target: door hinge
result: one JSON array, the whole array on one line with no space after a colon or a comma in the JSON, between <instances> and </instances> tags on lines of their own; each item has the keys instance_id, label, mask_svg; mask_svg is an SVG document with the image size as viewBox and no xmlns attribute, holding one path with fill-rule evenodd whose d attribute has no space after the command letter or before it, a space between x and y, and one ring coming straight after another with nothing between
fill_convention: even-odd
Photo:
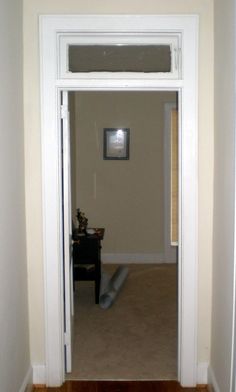
<instances>
[{"instance_id":1,"label":"door hinge","mask_svg":"<svg viewBox=\"0 0 236 392\"><path fill-rule=\"evenodd\" d=\"M68 106L66 105L61 105L60 110L61 119L65 119L68 118L68 112L69 114L68 110Z\"/></svg>"},{"instance_id":2,"label":"door hinge","mask_svg":"<svg viewBox=\"0 0 236 392\"><path fill-rule=\"evenodd\" d=\"M69 334L66 332L64 334L64 345L66 345L66 346L70 344L69 338Z\"/></svg>"}]
</instances>

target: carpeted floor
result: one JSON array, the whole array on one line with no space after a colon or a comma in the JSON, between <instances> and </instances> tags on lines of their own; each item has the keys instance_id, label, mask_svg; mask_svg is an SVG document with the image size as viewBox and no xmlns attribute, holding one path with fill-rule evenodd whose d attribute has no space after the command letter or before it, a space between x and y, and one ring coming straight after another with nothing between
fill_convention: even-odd
<instances>
[{"instance_id":1,"label":"carpeted floor","mask_svg":"<svg viewBox=\"0 0 236 392\"><path fill-rule=\"evenodd\" d=\"M174 380L177 376L177 302L176 279L176 266L168 264L162 265L130 265L128 278L115 304L109 310L104 310L94 303L94 289L93 282L76 282L75 301L74 345L73 354L73 372L66 379L89 380ZM117 267L113 265L103 265L104 270L110 273Z\"/></svg>"}]
</instances>

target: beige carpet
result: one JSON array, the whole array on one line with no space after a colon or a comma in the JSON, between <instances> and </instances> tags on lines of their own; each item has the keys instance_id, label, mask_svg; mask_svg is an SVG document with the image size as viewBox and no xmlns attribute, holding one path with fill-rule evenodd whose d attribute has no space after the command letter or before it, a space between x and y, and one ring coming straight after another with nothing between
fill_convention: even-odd
<instances>
[{"instance_id":1,"label":"beige carpet","mask_svg":"<svg viewBox=\"0 0 236 392\"><path fill-rule=\"evenodd\" d=\"M73 371L66 379L91 380L108 380L112 379L133 380L147 380L176 379L177 375L177 307L176 284L176 265L130 265L128 278L114 305L106 311L94 304L94 287L92 282L76 282L75 303L74 343L73 356ZM116 266L104 265L104 270L109 273L115 270Z\"/></svg>"}]
</instances>

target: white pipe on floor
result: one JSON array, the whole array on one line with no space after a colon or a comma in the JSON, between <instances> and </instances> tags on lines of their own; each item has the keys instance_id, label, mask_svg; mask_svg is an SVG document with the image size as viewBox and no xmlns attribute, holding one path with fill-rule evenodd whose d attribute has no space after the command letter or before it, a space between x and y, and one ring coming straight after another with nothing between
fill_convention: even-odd
<instances>
[{"instance_id":1,"label":"white pipe on floor","mask_svg":"<svg viewBox=\"0 0 236 392\"><path fill-rule=\"evenodd\" d=\"M119 266L111 278L110 278L108 274L104 272L102 272L101 281L100 300L99 301L100 307L104 309L108 309L114 302L120 291L128 275L128 268L123 266Z\"/></svg>"}]
</instances>

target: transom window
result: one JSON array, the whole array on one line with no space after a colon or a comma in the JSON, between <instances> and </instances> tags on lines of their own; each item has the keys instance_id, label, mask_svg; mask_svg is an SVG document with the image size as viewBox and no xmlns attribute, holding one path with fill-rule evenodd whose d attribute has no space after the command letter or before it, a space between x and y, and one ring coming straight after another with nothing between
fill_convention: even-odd
<instances>
[{"instance_id":1,"label":"transom window","mask_svg":"<svg viewBox=\"0 0 236 392\"><path fill-rule=\"evenodd\" d=\"M176 33L175 35L149 34L140 37L128 34L108 34L104 33L96 36L90 34L65 35L59 36L60 60L59 78L75 78L84 79L93 78L94 76L103 78L108 71L111 78L124 78L128 76L132 78L137 77L137 73L146 74L146 77L153 76L159 79L181 79L181 44L180 35Z\"/></svg>"},{"instance_id":2,"label":"transom window","mask_svg":"<svg viewBox=\"0 0 236 392\"><path fill-rule=\"evenodd\" d=\"M171 47L168 45L145 45L141 46L137 45L117 45L69 45L69 72L110 72L171 72Z\"/></svg>"}]
</instances>

